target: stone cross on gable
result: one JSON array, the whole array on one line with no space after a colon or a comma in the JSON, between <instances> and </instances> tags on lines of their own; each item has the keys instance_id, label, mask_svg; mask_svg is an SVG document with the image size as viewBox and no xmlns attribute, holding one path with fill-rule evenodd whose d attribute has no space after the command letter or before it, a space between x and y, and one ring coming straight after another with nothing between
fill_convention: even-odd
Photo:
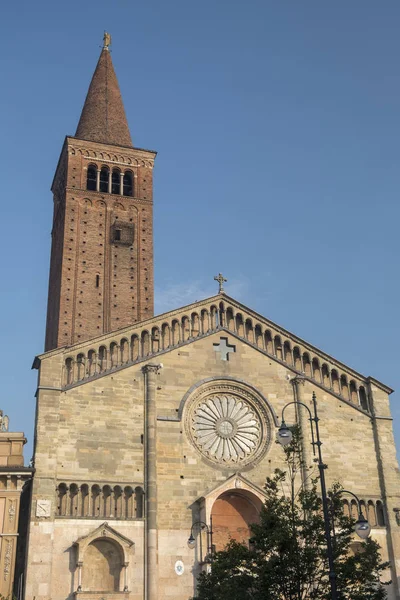
<instances>
[{"instance_id":1,"label":"stone cross on gable","mask_svg":"<svg viewBox=\"0 0 400 600\"><path fill-rule=\"evenodd\" d=\"M221 360L225 360L223 361L229 360L229 353L235 353L236 351L236 346L228 344L228 338L220 338L220 342L217 344L213 344L215 352L219 352Z\"/></svg>"},{"instance_id":2,"label":"stone cross on gable","mask_svg":"<svg viewBox=\"0 0 400 600\"><path fill-rule=\"evenodd\" d=\"M224 276L220 273L219 272L218 276L214 276L214 280L219 282L219 293L224 293L224 290L223 283L228 281L227 280L227 279L223 277Z\"/></svg>"}]
</instances>

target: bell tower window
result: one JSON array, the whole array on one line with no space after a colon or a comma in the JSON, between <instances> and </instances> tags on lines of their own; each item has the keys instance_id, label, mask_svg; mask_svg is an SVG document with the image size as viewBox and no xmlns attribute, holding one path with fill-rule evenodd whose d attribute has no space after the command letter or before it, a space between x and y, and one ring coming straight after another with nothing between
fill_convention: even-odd
<instances>
[{"instance_id":1,"label":"bell tower window","mask_svg":"<svg viewBox=\"0 0 400 600\"><path fill-rule=\"evenodd\" d=\"M103 192L108 193L109 183L109 174L110 176L109 169L106 167L102 167L100 174L100 192Z\"/></svg>"},{"instance_id":2,"label":"bell tower window","mask_svg":"<svg viewBox=\"0 0 400 600\"><path fill-rule=\"evenodd\" d=\"M113 169L112 174L112 194L120 194L120 171L117 169Z\"/></svg>"},{"instance_id":3,"label":"bell tower window","mask_svg":"<svg viewBox=\"0 0 400 600\"><path fill-rule=\"evenodd\" d=\"M123 195L126 196L133 196L133 179L132 172L129 171L124 173L123 182Z\"/></svg>"},{"instance_id":4,"label":"bell tower window","mask_svg":"<svg viewBox=\"0 0 400 600\"><path fill-rule=\"evenodd\" d=\"M97 168L93 165L88 166L87 175L87 190L94 191L96 191L97 171Z\"/></svg>"}]
</instances>

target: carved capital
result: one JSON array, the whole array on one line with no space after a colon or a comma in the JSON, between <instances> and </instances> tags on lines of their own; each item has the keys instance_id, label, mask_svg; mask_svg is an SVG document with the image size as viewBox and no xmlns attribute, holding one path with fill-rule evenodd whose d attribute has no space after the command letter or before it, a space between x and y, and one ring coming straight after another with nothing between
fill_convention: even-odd
<instances>
[{"instance_id":1,"label":"carved capital","mask_svg":"<svg viewBox=\"0 0 400 600\"><path fill-rule=\"evenodd\" d=\"M162 367L162 365L161 364L155 365L157 364L147 364L142 367L142 372L145 373L151 373L158 374L160 371Z\"/></svg>"},{"instance_id":2,"label":"carved capital","mask_svg":"<svg viewBox=\"0 0 400 600\"><path fill-rule=\"evenodd\" d=\"M298 375L297 375L290 380L293 386L295 386L299 384L304 385L305 381L305 377Z\"/></svg>"}]
</instances>

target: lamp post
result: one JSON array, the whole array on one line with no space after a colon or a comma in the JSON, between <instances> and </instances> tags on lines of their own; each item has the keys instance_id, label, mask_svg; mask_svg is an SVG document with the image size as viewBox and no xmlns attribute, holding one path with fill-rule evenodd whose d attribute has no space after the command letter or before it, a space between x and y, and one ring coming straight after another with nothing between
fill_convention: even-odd
<instances>
[{"instance_id":1,"label":"lamp post","mask_svg":"<svg viewBox=\"0 0 400 600\"><path fill-rule=\"evenodd\" d=\"M330 499L332 504L335 497L344 493L349 494L354 497L357 503L358 509L358 518L354 526L354 531L361 539L365 540L370 535L371 527L368 521L362 513L360 501L358 496L348 490L342 489L332 495ZM332 512L332 523L334 526L333 510Z\"/></svg>"},{"instance_id":2,"label":"lamp post","mask_svg":"<svg viewBox=\"0 0 400 600\"><path fill-rule=\"evenodd\" d=\"M207 555L210 556L210 562L212 561L213 543L212 517L210 515L210 527L203 521L197 521L193 523L191 528L190 535L188 539L188 545L194 548L195 538L193 534L194 527L199 527L200 531L206 530L207 542ZM202 555L201 544L200 546L200 555ZM200 539L200 545L201 543L201 537Z\"/></svg>"},{"instance_id":3,"label":"lamp post","mask_svg":"<svg viewBox=\"0 0 400 600\"><path fill-rule=\"evenodd\" d=\"M302 402L294 401L285 405L282 411L282 422L278 431L277 440L282 446L286 446L291 443L293 435L284 420L284 412L287 407L294 404L304 406L309 414L309 418L311 429L313 452L315 457L317 449L317 460L320 477L320 481L323 511L329 570L329 578L332 600L338 600L336 578L334 566L332 542L330 531L330 526L328 504L328 499L326 489L325 474L324 472L327 466L323 461L321 448L322 442L320 441L319 426L316 397L314 391L312 397L313 411L313 415L308 406Z\"/></svg>"}]
</instances>

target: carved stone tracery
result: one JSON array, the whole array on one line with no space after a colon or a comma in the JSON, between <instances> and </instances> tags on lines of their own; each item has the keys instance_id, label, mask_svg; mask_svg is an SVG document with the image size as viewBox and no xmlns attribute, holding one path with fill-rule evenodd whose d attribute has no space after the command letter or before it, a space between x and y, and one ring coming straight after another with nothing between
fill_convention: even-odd
<instances>
[{"instance_id":1,"label":"carved stone tracery","mask_svg":"<svg viewBox=\"0 0 400 600\"><path fill-rule=\"evenodd\" d=\"M227 467L243 466L260 460L268 449L271 439L271 423L268 408L256 394L251 391L243 384L234 382L230 383L220 381L203 386L189 399L185 411L184 419L186 432L191 442L204 459L214 464Z\"/></svg>"}]
</instances>

